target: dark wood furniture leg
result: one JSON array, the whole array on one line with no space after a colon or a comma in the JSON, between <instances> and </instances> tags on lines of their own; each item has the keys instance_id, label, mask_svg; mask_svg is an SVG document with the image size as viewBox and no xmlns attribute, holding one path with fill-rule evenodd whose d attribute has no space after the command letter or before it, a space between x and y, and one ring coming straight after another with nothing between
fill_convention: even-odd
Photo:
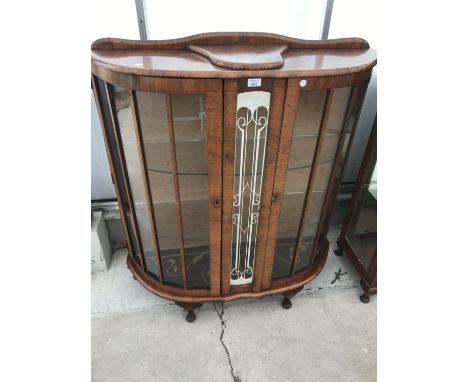
<instances>
[{"instance_id":1,"label":"dark wood furniture leg","mask_svg":"<svg viewBox=\"0 0 468 382\"><path fill-rule=\"evenodd\" d=\"M200 308L203 304L201 303L189 303L179 302L175 302L175 304L181 307L186 311L187 311L186 320L191 323L195 321L196 317L195 312L194 314L194 309Z\"/></svg>"},{"instance_id":2,"label":"dark wood furniture leg","mask_svg":"<svg viewBox=\"0 0 468 382\"><path fill-rule=\"evenodd\" d=\"M292 304L290 299L298 293L303 289L303 285L302 287L295 289L292 290L282 294L282 296L284 296L282 303L283 308L286 309L290 309L292 306Z\"/></svg>"},{"instance_id":3,"label":"dark wood furniture leg","mask_svg":"<svg viewBox=\"0 0 468 382\"><path fill-rule=\"evenodd\" d=\"M363 291L365 292L361 295L360 296L360 301L363 303L369 303L370 299L370 298L366 291Z\"/></svg>"},{"instance_id":4,"label":"dark wood furniture leg","mask_svg":"<svg viewBox=\"0 0 468 382\"><path fill-rule=\"evenodd\" d=\"M376 279L374 278L371 283L372 284L368 284L367 281L362 279L360 282L362 288L364 293L360 296L360 301L363 303L369 303L370 299L370 295L373 295L377 293Z\"/></svg>"}]
</instances>

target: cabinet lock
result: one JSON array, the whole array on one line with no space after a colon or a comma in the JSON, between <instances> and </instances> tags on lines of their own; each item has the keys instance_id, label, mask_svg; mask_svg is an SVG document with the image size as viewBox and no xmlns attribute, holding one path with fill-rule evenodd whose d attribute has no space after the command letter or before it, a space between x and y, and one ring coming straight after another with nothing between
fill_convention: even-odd
<instances>
[{"instance_id":1,"label":"cabinet lock","mask_svg":"<svg viewBox=\"0 0 468 382\"><path fill-rule=\"evenodd\" d=\"M211 200L211 202L212 206L216 208L220 208L222 203L222 197L218 196L217 197L213 197Z\"/></svg>"}]
</instances>

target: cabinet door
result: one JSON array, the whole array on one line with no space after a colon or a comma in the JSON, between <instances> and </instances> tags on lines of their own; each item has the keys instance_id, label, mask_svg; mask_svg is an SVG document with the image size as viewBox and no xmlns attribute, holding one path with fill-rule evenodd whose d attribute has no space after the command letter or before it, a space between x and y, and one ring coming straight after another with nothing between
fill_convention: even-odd
<instances>
[{"instance_id":1,"label":"cabinet door","mask_svg":"<svg viewBox=\"0 0 468 382\"><path fill-rule=\"evenodd\" d=\"M265 251L274 177L277 155L286 81L282 79L257 78L253 79L226 80L224 84L224 130L223 153L223 243L222 266L222 294L260 289Z\"/></svg>"},{"instance_id":2,"label":"cabinet door","mask_svg":"<svg viewBox=\"0 0 468 382\"><path fill-rule=\"evenodd\" d=\"M346 152L355 123L355 115L359 110L362 98L362 85L334 87L325 86L320 79L309 78L307 79L289 79L288 82L273 193L278 196L271 207L265 266L261 288L269 288L273 280L277 280L275 287L284 278L288 278L308 269L312 265L319 243L324 236L324 223L330 215L342 168L343 158Z\"/></svg>"},{"instance_id":3,"label":"cabinet door","mask_svg":"<svg viewBox=\"0 0 468 382\"><path fill-rule=\"evenodd\" d=\"M135 234L139 254L145 271L164 284L184 289L209 290L211 295L219 295L220 285L221 181L221 166L222 82L218 80L191 80L151 79L147 84L148 91L126 89L108 84L106 88L111 111L120 160L125 179L126 192L131 202L130 215L131 229Z\"/></svg>"}]
</instances>

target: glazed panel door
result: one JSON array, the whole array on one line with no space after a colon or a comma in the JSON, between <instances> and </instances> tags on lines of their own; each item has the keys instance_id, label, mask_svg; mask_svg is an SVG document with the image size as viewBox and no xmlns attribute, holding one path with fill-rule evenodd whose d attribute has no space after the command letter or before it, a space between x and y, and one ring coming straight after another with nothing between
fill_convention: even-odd
<instances>
[{"instance_id":1,"label":"glazed panel door","mask_svg":"<svg viewBox=\"0 0 468 382\"><path fill-rule=\"evenodd\" d=\"M223 172L222 285L222 295L234 292L260 291L271 203L274 198L272 192L279 140L286 83L285 79L256 78L255 79L224 80Z\"/></svg>"},{"instance_id":2,"label":"glazed panel door","mask_svg":"<svg viewBox=\"0 0 468 382\"><path fill-rule=\"evenodd\" d=\"M154 78L136 90L127 89L98 80L101 85L99 94L106 96L115 144L114 151L118 152L118 167L122 170L125 186L123 192L129 201L128 218L124 222L128 231L132 233L132 249L144 271L165 285L183 289L188 293L192 290L203 290L215 296L220 294L220 254L222 175L221 159L222 117L222 80L191 80Z\"/></svg>"},{"instance_id":3,"label":"glazed panel door","mask_svg":"<svg viewBox=\"0 0 468 382\"><path fill-rule=\"evenodd\" d=\"M281 286L282 280L308 270L313 263L314 257L319 252L324 238L324 227L328 222L336 195L345 158L367 83L352 84L353 78L340 82L317 78L293 78L288 80L285 105L273 191L273 195L278 195L277 201L271 205L270 220L262 285L263 290L275 286Z\"/></svg>"}]
</instances>

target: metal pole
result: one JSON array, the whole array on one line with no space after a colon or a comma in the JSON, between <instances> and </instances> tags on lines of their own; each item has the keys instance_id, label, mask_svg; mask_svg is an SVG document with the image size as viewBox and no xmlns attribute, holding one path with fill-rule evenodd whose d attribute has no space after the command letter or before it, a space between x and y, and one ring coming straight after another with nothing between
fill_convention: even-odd
<instances>
[{"instance_id":1,"label":"metal pole","mask_svg":"<svg viewBox=\"0 0 468 382\"><path fill-rule=\"evenodd\" d=\"M326 1L323 18L322 20L321 33L321 39L323 40L328 39L328 37L330 25L332 13L334 0L326 0Z\"/></svg>"},{"instance_id":2,"label":"metal pole","mask_svg":"<svg viewBox=\"0 0 468 382\"><path fill-rule=\"evenodd\" d=\"M138 22L140 37L141 40L147 40L146 16L145 8L144 4L144 0L135 0L137 14Z\"/></svg>"}]
</instances>

